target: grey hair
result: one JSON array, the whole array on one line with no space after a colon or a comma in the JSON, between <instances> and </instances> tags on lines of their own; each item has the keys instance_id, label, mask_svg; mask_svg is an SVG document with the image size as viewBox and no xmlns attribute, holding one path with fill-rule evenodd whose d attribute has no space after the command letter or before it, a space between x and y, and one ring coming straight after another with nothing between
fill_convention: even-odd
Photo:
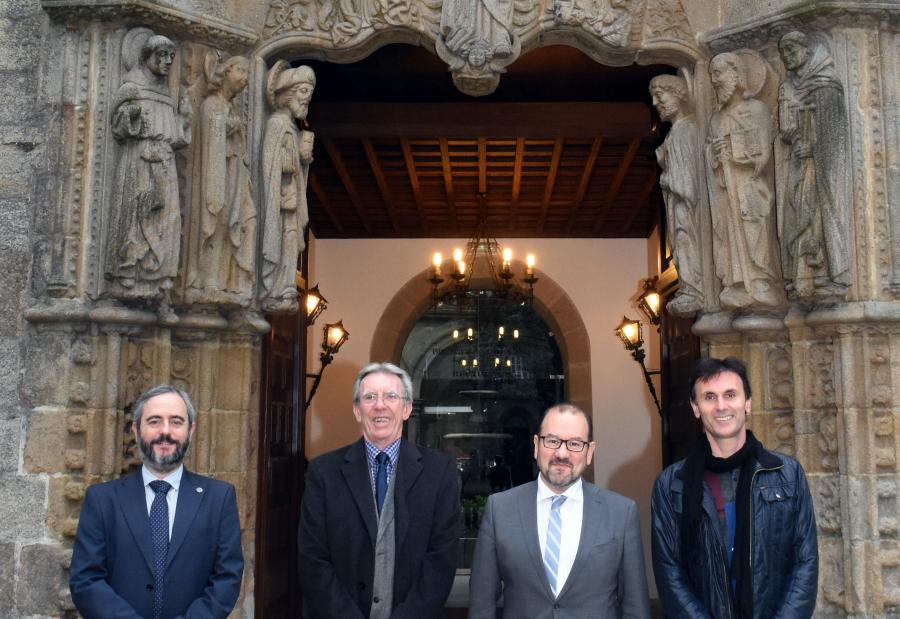
<instances>
[{"instance_id":1,"label":"grey hair","mask_svg":"<svg viewBox=\"0 0 900 619\"><path fill-rule=\"evenodd\" d=\"M403 398L408 401L412 399L412 381L410 376L405 370L394 364L387 362L374 362L364 366L357 376L354 384L353 393L353 400L354 404L359 404L360 400L360 386L363 379L367 376L374 373L384 373L396 376L401 380L404 390Z\"/></svg>"},{"instance_id":2,"label":"grey hair","mask_svg":"<svg viewBox=\"0 0 900 619\"><path fill-rule=\"evenodd\" d=\"M134 404L133 415L133 422L136 428L140 430L140 423L145 403L154 397L170 393L175 393L181 398L185 405L188 415L189 427L193 427L196 420L196 410L189 395L184 391L170 384L160 384L149 389L140 395Z\"/></svg>"}]
</instances>

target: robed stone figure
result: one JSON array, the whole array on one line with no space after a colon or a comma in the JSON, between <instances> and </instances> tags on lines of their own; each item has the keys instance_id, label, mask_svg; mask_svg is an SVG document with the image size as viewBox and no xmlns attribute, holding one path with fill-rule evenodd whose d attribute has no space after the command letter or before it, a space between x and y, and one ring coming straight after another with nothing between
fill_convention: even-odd
<instances>
[{"instance_id":1,"label":"robed stone figure","mask_svg":"<svg viewBox=\"0 0 900 619\"><path fill-rule=\"evenodd\" d=\"M249 63L245 57L234 56L222 61L211 51L203 62L208 94L201 106L196 123L192 177L192 228L186 299L190 303L205 303L244 308L250 303L253 293L257 224L257 215L251 192L251 184L245 142L244 124L233 100L247 85Z\"/></svg>"},{"instance_id":2,"label":"robed stone figure","mask_svg":"<svg viewBox=\"0 0 900 619\"><path fill-rule=\"evenodd\" d=\"M108 291L114 297L130 299L161 299L161 313L169 314L168 292L178 271L181 233L181 213L177 172L174 151L190 142L191 110L189 100L184 95L178 103L170 91L168 79L176 48L168 38L154 34L146 28L138 28L127 33L123 42L123 58L126 74L114 98L111 131L120 144L115 181L112 190L105 257L105 277L109 283Z\"/></svg>"},{"instance_id":3,"label":"robed stone figure","mask_svg":"<svg viewBox=\"0 0 900 619\"><path fill-rule=\"evenodd\" d=\"M714 238L713 248L716 271L724 286L719 299L723 309L775 306L784 303L775 226L772 116L767 105L755 97L757 88L748 89L748 68L743 55L728 52L717 55L711 60L709 72L719 106L710 118L706 155L709 169L708 180Z\"/></svg>"},{"instance_id":4,"label":"robed stone figure","mask_svg":"<svg viewBox=\"0 0 900 619\"><path fill-rule=\"evenodd\" d=\"M824 45L810 40L805 34L795 31L784 34L779 43L779 49L787 74L779 89L779 134L788 151L785 182L780 202L782 255L785 284L790 297L841 296L846 293L849 282L849 256L846 237L848 229L846 211L849 200L847 162L848 154L848 125L842 85L837 75L833 59Z\"/></svg>"},{"instance_id":5,"label":"robed stone figure","mask_svg":"<svg viewBox=\"0 0 900 619\"><path fill-rule=\"evenodd\" d=\"M304 231L309 219L306 193L309 166L312 161L313 132L298 129L297 120L305 120L315 85L315 73L307 66L291 68L283 61L278 61L270 71L267 80L267 97L273 112L267 122L263 141L262 172L264 217L261 256L260 302L263 309L271 313L290 313L298 310L296 276L298 256L304 248Z\"/></svg>"},{"instance_id":6,"label":"robed stone figure","mask_svg":"<svg viewBox=\"0 0 900 619\"><path fill-rule=\"evenodd\" d=\"M699 162L701 152L698 127L693 116L685 79L672 75L660 75L651 80L650 87L653 103L663 120L673 124L664 142L655 152L661 169L660 183L666 206L666 234L678 274L679 288L674 298L666 306L669 312L678 316L692 316L704 306L701 242L702 183Z\"/></svg>"}]
</instances>

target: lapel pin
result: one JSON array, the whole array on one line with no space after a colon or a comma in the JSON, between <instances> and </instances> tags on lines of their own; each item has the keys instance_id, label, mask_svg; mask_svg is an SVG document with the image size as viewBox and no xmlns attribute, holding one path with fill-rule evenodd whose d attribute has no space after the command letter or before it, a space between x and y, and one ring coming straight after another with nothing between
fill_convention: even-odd
<instances>
[{"instance_id":1,"label":"lapel pin","mask_svg":"<svg viewBox=\"0 0 900 619\"><path fill-rule=\"evenodd\" d=\"M201 487L197 487L196 490L197 493L201 493L203 492L203 488Z\"/></svg>"}]
</instances>

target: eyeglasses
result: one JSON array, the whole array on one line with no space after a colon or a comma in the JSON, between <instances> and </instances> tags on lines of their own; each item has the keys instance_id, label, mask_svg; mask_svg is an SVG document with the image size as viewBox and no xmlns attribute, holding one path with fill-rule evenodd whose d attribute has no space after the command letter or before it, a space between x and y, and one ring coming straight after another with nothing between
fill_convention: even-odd
<instances>
[{"instance_id":1,"label":"eyeglasses","mask_svg":"<svg viewBox=\"0 0 900 619\"><path fill-rule=\"evenodd\" d=\"M590 442L577 439L571 439L565 440L551 436L539 436L540 439L543 446L554 451L564 444L569 452L582 452L589 443Z\"/></svg>"},{"instance_id":2,"label":"eyeglasses","mask_svg":"<svg viewBox=\"0 0 900 619\"><path fill-rule=\"evenodd\" d=\"M383 403L387 405L394 405L404 398L397 393L392 391L383 394L379 394L372 392L364 394L360 396L360 401L367 405L375 405L380 397Z\"/></svg>"}]
</instances>

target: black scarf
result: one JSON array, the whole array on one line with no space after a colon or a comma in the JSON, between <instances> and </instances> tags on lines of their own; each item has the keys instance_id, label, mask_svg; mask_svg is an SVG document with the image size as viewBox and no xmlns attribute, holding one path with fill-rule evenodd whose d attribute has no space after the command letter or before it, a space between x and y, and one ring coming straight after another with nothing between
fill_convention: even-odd
<instances>
[{"instance_id":1,"label":"black scarf","mask_svg":"<svg viewBox=\"0 0 900 619\"><path fill-rule=\"evenodd\" d=\"M752 576L750 567L751 502L751 482L755 465L763 447L748 429L745 444L734 454L727 458L717 458L712 455L710 446L705 434L695 443L687 457L683 469L684 486L680 530L683 563L688 566L696 564L696 555L704 546L699 538L700 520L702 510L704 470L708 470L718 474L740 468L736 499L736 515L735 546L732 559L731 572L737 583L737 597L736 604L739 616L745 619L751 619L753 615L753 599ZM726 590L731 588L730 582L725 582Z\"/></svg>"}]
</instances>

